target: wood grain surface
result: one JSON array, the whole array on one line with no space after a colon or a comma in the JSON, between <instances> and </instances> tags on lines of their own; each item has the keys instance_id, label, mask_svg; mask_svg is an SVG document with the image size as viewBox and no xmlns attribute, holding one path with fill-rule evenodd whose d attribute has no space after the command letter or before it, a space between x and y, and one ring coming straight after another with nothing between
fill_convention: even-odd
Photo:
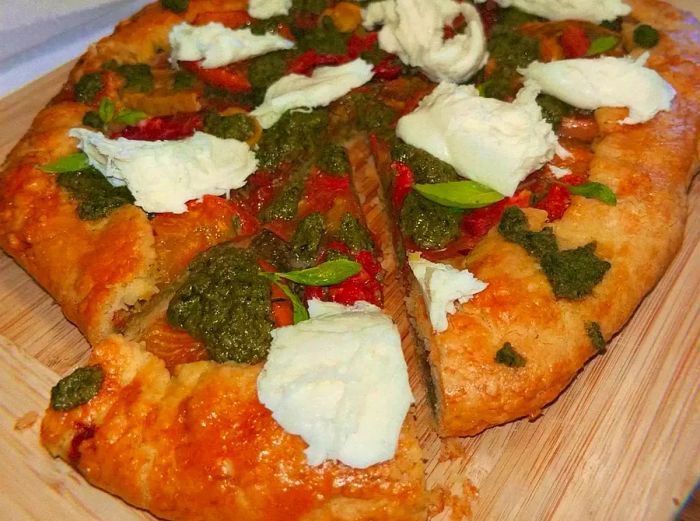
<instances>
[{"instance_id":1,"label":"wood grain surface","mask_svg":"<svg viewBox=\"0 0 700 521\"><path fill-rule=\"evenodd\" d=\"M464 513L476 520L666 520L675 518L700 474L700 204L700 184L696 181L690 194L690 211L684 246L660 283L641 305L628 325L610 344L607 353L594 359L556 402L534 421L523 420L490 430L474 438L441 441L435 435L405 317L400 322L417 403L415 411L421 426L421 441L428 459L428 486L444 486L463 499L452 503L459 519ZM23 520L69 519L74 520L112 520L153 519L92 487L60 461L53 460L38 444L38 420L32 422L46 405L49 389L57 379L85 361L89 346L52 301L10 258L0 256L0 463L5 471L0 474L0 519ZM0 101L0 159L29 126L33 116L57 91L70 69L70 63ZM372 228L385 228L374 196L363 202ZM387 299L392 309L400 309L403 295L397 279L388 288ZM377 192L370 174L363 179L365 193ZM393 253L385 251L385 268L394 269ZM435 521L449 521L452 507L435 517ZM690 508L682 518L691 521L695 515Z\"/></svg>"}]
</instances>

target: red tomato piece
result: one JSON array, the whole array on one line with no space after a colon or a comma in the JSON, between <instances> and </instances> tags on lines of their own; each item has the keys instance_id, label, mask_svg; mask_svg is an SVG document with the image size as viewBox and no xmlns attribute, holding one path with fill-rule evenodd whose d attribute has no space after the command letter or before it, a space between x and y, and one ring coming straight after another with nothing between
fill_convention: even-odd
<instances>
[{"instance_id":1,"label":"red tomato piece","mask_svg":"<svg viewBox=\"0 0 700 521\"><path fill-rule=\"evenodd\" d=\"M395 173L393 185L392 198L392 203L395 211L398 212L401 208L406 197L410 192L414 183L414 174L409 166L402 162L395 161L391 163L391 167Z\"/></svg>"},{"instance_id":2,"label":"red tomato piece","mask_svg":"<svg viewBox=\"0 0 700 521\"><path fill-rule=\"evenodd\" d=\"M535 207L546 211L548 215L548 220L552 221L560 219L571 204L571 198L570 193L567 188L559 184L552 184L544 198L537 202Z\"/></svg>"},{"instance_id":3,"label":"red tomato piece","mask_svg":"<svg viewBox=\"0 0 700 521\"><path fill-rule=\"evenodd\" d=\"M217 22L231 29L237 29L252 22L252 19L246 11L206 11L198 14L194 21L194 25L205 25L212 22Z\"/></svg>"},{"instance_id":4,"label":"red tomato piece","mask_svg":"<svg viewBox=\"0 0 700 521\"><path fill-rule=\"evenodd\" d=\"M304 300L308 301L313 299L324 300L324 288L319 286L305 286L304 291Z\"/></svg>"},{"instance_id":5,"label":"red tomato piece","mask_svg":"<svg viewBox=\"0 0 700 521\"><path fill-rule=\"evenodd\" d=\"M474 210L464 216L462 223L462 231L469 237L477 241L489 232L489 230L499 222L506 207L511 206L527 207L529 204L529 192L525 191L521 191L510 197L488 206Z\"/></svg>"},{"instance_id":6,"label":"red tomato piece","mask_svg":"<svg viewBox=\"0 0 700 521\"><path fill-rule=\"evenodd\" d=\"M352 59L348 56L342 55L327 55L319 54L313 49L305 52L290 62L287 69L289 73L293 73L305 75L310 75L316 67L324 65L338 65L346 63Z\"/></svg>"},{"instance_id":7,"label":"red tomato piece","mask_svg":"<svg viewBox=\"0 0 700 521\"><path fill-rule=\"evenodd\" d=\"M376 78L384 80L392 80L398 78L401 73L402 67L394 55L390 55L374 66L373 71Z\"/></svg>"},{"instance_id":8,"label":"red tomato piece","mask_svg":"<svg viewBox=\"0 0 700 521\"><path fill-rule=\"evenodd\" d=\"M349 38L347 46L349 56L353 59L357 58L364 52L372 50L376 43L378 38L378 32L372 32L364 36L359 36L354 34Z\"/></svg>"},{"instance_id":9,"label":"red tomato piece","mask_svg":"<svg viewBox=\"0 0 700 521\"><path fill-rule=\"evenodd\" d=\"M243 92L251 90L251 86L244 72L240 69L240 65L236 64L222 67L208 69L201 66L200 62L186 61L179 62L182 67L196 74L203 81L208 84L234 92Z\"/></svg>"},{"instance_id":10,"label":"red tomato piece","mask_svg":"<svg viewBox=\"0 0 700 521\"><path fill-rule=\"evenodd\" d=\"M560 182L570 185L575 186L580 185L588 181L586 176L573 174L569 174L561 178Z\"/></svg>"},{"instance_id":11,"label":"red tomato piece","mask_svg":"<svg viewBox=\"0 0 700 521\"><path fill-rule=\"evenodd\" d=\"M126 127L122 130L111 135L112 138L123 137L127 139L136 140L154 141L159 140L177 140L192 136L195 131L202 129L204 124L202 115L198 113L181 113L173 115L152 117L141 121L135 125Z\"/></svg>"},{"instance_id":12,"label":"red tomato piece","mask_svg":"<svg viewBox=\"0 0 700 521\"><path fill-rule=\"evenodd\" d=\"M590 46L590 41L584 30L580 27L576 25L569 25L564 30L560 38L560 41L566 58L579 58L585 56Z\"/></svg>"},{"instance_id":13,"label":"red tomato piece","mask_svg":"<svg viewBox=\"0 0 700 521\"><path fill-rule=\"evenodd\" d=\"M486 36L489 36L492 28L498 20L501 7L493 0L488 0L484 3L475 5L480 15Z\"/></svg>"}]
</instances>

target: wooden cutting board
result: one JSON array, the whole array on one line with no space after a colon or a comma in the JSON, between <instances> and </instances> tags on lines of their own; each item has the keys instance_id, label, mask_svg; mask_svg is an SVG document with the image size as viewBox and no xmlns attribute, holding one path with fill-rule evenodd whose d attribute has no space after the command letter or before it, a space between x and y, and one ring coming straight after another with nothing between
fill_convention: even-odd
<instances>
[{"instance_id":1,"label":"wooden cutting board","mask_svg":"<svg viewBox=\"0 0 700 521\"><path fill-rule=\"evenodd\" d=\"M594 359L563 395L535 421L524 420L496 428L470 439L441 441L432 432L430 414L415 366L412 371L422 443L428 462L428 484L445 486L464 499L455 503L455 510L477 520L665 520L674 518L700 474L700 182L691 190L689 219L684 246L660 283L642 304L631 321L610 345L607 353ZM71 519L75 521L149 519L153 518L90 486L64 463L52 460L38 444L39 415L46 405L49 389L57 379L85 361L90 347L48 296L11 260L0 253L0 464L5 471L0 474L0 518L15 520ZM34 114L46 103L64 81L71 63L0 101L0 159L27 128ZM449 508L434 520L447 521L453 509Z\"/></svg>"}]
</instances>

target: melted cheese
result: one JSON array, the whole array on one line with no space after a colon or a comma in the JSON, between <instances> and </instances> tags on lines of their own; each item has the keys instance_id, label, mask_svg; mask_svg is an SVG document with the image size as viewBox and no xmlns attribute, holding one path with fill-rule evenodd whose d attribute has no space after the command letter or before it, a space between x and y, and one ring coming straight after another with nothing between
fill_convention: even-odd
<instances>
[{"instance_id":1,"label":"melted cheese","mask_svg":"<svg viewBox=\"0 0 700 521\"><path fill-rule=\"evenodd\" d=\"M283 77L274 83L267 89L263 103L250 113L258 119L263 128L268 128L275 124L286 111L297 108L325 106L346 94L351 90L362 85L373 78L373 66L360 58L342 65L322 67L315 69L312 75L290 74Z\"/></svg>"},{"instance_id":2,"label":"melted cheese","mask_svg":"<svg viewBox=\"0 0 700 521\"><path fill-rule=\"evenodd\" d=\"M278 50L294 48L294 43L276 34L268 33L261 35L254 35L249 28L241 29L230 29L219 23L214 22L201 26L194 26L184 22L173 27L168 35L171 47L171 61L174 63L178 61L202 61L201 66L205 68L215 68Z\"/></svg>"},{"instance_id":3,"label":"melted cheese","mask_svg":"<svg viewBox=\"0 0 700 521\"><path fill-rule=\"evenodd\" d=\"M474 7L467 2L459 3L452 0L387 0L371 3L363 12L363 23L366 29L371 29L378 25L383 25L379 33L378 41L380 48L388 52L398 55L404 63L421 68L430 79L437 82L441 81L462 82L466 81L485 65L488 58L485 35L480 16ZM464 16L467 25L463 33L445 40L443 30L445 26L451 24L460 14Z\"/></svg>"},{"instance_id":4,"label":"melted cheese","mask_svg":"<svg viewBox=\"0 0 700 521\"><path fill-rule=\"evenodd\" d=\"M196 133L191 138L175 141L143 141L120 138L115 140L107 138L101 133L79 128L69 130L69 136L79 139L79 146L87 155L91 165L97 169L115 186L127 186L135 198L135 204L149 212L163 212L182 213L187 211L186 202L207 195L222 195L245 184L247 178L256 170L257 160L247 144L233 139L221 139L205 133Z\"/></svg>"},{"instance_id":5,"label":"melted cheese","mask_svg":"<svg viewBox=\"0 0 700 521\"><path fill-rule=\"evenodd\" d=\"M604 57L596 59L574 59L557 61L548 63L534 62L520 72L533 84L544 92L560 99L576 107L591 110L603 107L627 107L630 115L621 122L625 124L635 124L647 121L661 111L668 111L675 96L675 89L654 70L644 66L647 55L646 53L635 61L629 58Z\"/></svg>"},{"instance_id":6,"label":"melted cheese","mask_svg":"<svg viewBox=\"0 0 700 521\"><path fill-rule=\"evenodd\" d=\"M400 119L397 126L397 135L406 142L424 150L455 167L460 176L474 180L508 196L513 195L519 183L529 174L542 166L554 156L558 142L551 125L543 119L540 108L535 101L538 92L533 88L521 90L513 103L481 97L473 86L460 86L449 83L441 83L431 94L423 99L416 110Z\"/></svg>"},{"instance_id":7,"label":"melted cheese","mask_svg":"<svg viewBox=\"0 0 700 521\"><path fill-rule=\"evenodd\" d=\"M502 7L508 7L513 6L528 13L552 20L563 20L572 19L589 21L598 24L606 20L611 20L630 13L632 8L621 0L496 0L496 3ZM476 0L476 3L483 3L487 0Z\"/></svg>"},{"instance_id":8,"label":"melted cheese","mask_svg":"<svg viewBox=\"0 0 700 521\"><path fill-rule=\"evenodd\" d=\"M287 15L292 5L292 0L249 0L248 5L248 13L253 17L260 19L266 19L275 16Z\"/></svg>"},{"instance_id":9,"label":"melted cheese","mask_svg":"<svg viewBox=\"0 0 700 521\"><path fill-rule=\"evenodd\" d=\"M318 465L331 458L356 468L365 468L394 457L402 424L413 398L408 382L407 368L403 357L399 332L388 316L375 306L362 301L350 306L311 300L309 304L310 320L273 330L270 353L258 380L258 395L261 402L272 411L274 418L287 432L301 436L309 446L305 451L309 465Z\"/></svg>"},{"instance_id":10,"label":"melted cheese","mask_svg":"<svg viewBox=\"0 0 700 521\"><path fill-rule=\"evenodd\" d=\"M476 294L484 290L488 285L475 277L467 270L460 270L448 265L430 262L421 258L419 254L411 254L409 258L409 265L421 288L428 311L428 315L435 331L440 332L445 331L448 326L447 315L455 313L457 308L455 302L464 303L468 301Z\"/></svg>"}]
</instances>

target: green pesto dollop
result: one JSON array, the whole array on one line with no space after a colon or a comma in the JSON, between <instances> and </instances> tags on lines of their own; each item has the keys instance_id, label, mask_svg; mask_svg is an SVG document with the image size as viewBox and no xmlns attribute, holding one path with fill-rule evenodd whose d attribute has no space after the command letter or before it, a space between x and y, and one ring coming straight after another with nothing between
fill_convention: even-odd
<instances>
[{"instance_id":1,"label":"green pesto dollop","mask_svg":"<svg viewBox=\"0 0 700 521\"><path fill-rule=\"evenodd\" d=\"M102 174L94 168L90 167L85 169L73 172L63 172L58 174L56 178L57 184L69 193L78 204L77 212L80 219L85 220L96 220L104 217L117 208L134 202L134 198L126 186L113 187Z\"/></svg>"},{"instance_id":2,"label":"green pesto dollop","mask_svg":"<svg viewBox=\"0 0 700 521\"><path fill-rule=\"evenodd\" d=\"M402 233L411 238L419 248L431 250L443 248L452 240L458 237L460 232L459 226L462 218L462 212L435 203L419 195L415 191L411 191L405 199L400 215L400 225Z\"/></svg>"},{"instance_id":3,"label":"green pesto dollop","mask_svg":"<svg viewBox=\"0 0 700 521\"><path fill-rule=\"evenodd\" d=\"M275 197L269 205L264 208L260 215L260 219L264 222L269 222L273 220L284 220L288 221L293 219L297 216L298 207L303 191L303 184L299 181L293 181L285 186Z\"/></svg>"},{"instance_id":4,"label":"green pesto dollop","mask_svg":"<svg viewBox=\"0 0 700 521\"><path fill-rule=\"evenodd\" d=\"M325 16L321 18L318 26L312 29L296 30L293 28L294 33L297 38L297 48L302 51L315 50L318 54L335 55L343 55L347 53L347 45L349 37L349 33L343 33L338 30L330 17Z\"/></svg>"},{"instance_id":5,"label":"green pesto dollop","mask_svg":"<svg viewBox=\"0 0 700 521\"><path fill-rule=\"evenodd\" d=\"M481 90L484 96L501 99L512 97L519 88L520 76L517 69L528 65L539 57L539 44L537 39L525 35L518 31L517 26L529 20L530 16L509 8L493 28L487 46L490 57L495 62L495 66L487 81L481 85Z\"/></svg>"},{"instance_id":6,"label":"green pesto dollop","mask_svg":"<svg viewBox=\"0 0 700 521\"><path fill-rule=\"evenodd\" d=\"M339 239L348 246L353 254L365 250L373 251L374 247L372 239L367 229L351 213L347 212L342 217L340 227L338 233Z\"/></svg>"},{"instance_id":7,"label":"green pesto dollop","mask_svg":"<svg viewBox=\"0 0 700 521\"><path fill-rule=\"evenodd\" d=\"M297 51L282 50L265 54L254 58L250 60L248 68L248 79L253 89L259 91L262 95L260 101L264 96L264 92L269 86L287 73L287 65L292 58L297 55Z\"/></svg>"},{"instance_id":8,"label":"green pesto dollop","mask_svg":"<svg viewBox=\"0 0 700 521\"><path fill-rule=\"evenodd\" d=\"M328 0L292 0L291 12L294 14L300 13L321 14L328 5Z\"/></svg>"},{"instance_id":9,"label":"green pesto dollop","mask_svg":"<svg viewBox=\"0 0 700 521\"><path fill-rule=\"evenodd\" d=\"M526 364L526 359L522 355L518 353L510 343L506 342L496 353L494 358L496 362L513 368L524 367Z\"/></svg>"},{"instance_id":10,"label":"green pesto dollop","mask_svg":"<svg viewBox=\"0 0 700 521\"><path fill-rule=\"evenodd\" d=\"M97 395L102 385L104 378L104 374L102 369L99 365L78 368L69 375L60 380L51 390L50 405L52 409L59 411L67 411L84 404L88 402Z\"/></svg>"},{"instance_id":11,"label":"green pesto dollop","mask_svg":"<svg viewBox=\"0 0 700 521\"><path fill-rule=\"evenodd\" d=\"M161 6L165 9L178 13L181 13L187 10L189 4L189 0L161 0Z\"/></svg>"},{"instance_id":12,"label":"green pesto dollop","mask_svg":"<svg viewBox=\"0 0 700 521\"><path fill-rule=\"evenodd\" d=\"M639 46L645 48L652 48L656 46L660 40L660 36L658 31L652 27L646 24L643 24L636 27L633 33L634 42Z\"/></svg>"},{"instance_id":13,"label":"green pesto dollop","mask_svg":"<svg viewBox=\"0 0 700 521\"><path fill-rule=\"evenodd\" d=\"M321 243L325 233L325 228L323 218L320 213L315 212L305 217L299 224L291 240L293 267L296 269L309 267L315 264L317 259Z\"/></svg>"},{"instance_id":14,"label":"green pesto dollop","mask_svg":"<svg viewBox=\"0 0 700 521\"><path fill-rule=\"evenodd\" d=\"M324 172L332 174L344 174L349 172L351 167L347 152L343 146L335 144L328 144L320 150L318 155L317 166Z\"/></svg>"},{"instance_id":15,"label":"green pesto dollop","mask_svg":"<svg viewBox=\"0 0 700 521\"><path fill-rule=\"evenodd\" d=\"M103 88L102 74L98 72L83 75L75 85L74 90L75 100L84 103L91 103Z\"/></svg>"},{"instance_id":16,"label":"green pesto dollop","mask_svg":"<svg viewBox=\"0 0 700 521\"><path fill-rule=\"evenodd\" d=\"M92 127L98 129L103 129L104 123L98 111L89 111L84 114L82 121L82 124L86 126Z\"/></svg>"},{"instance_id":17,"label":"green pesto dollop","mask_svg":"<svg viewBox=\"0 0 700 521\"><path fill-rule=\"evenodd\" d=\"M542 110L542 114L545 120L550 123L555 130L560 126L562 118L570 115L575 111L574 107L555 97L547 94L541 94L537 96L536 101Z\"/></svg>"},{"instance_id":18,"label":"green pesto dollop","mask_svg":"<svg viewBox=\"0 0 700 521\"><path fill-rule=\"evenodd\" d=\"M606 342L601 330L599 323L591 321L586 323L585 328L586 332L592 343L595 349L599 352L604 352L606 348Z\"/></svg>"},{"instance_id":19,"label":"green pesto dollop","mask_svg":"<svg viewBox=\"0 0 700 521\"><path fill-rule=\"evenodd\" d=\"M172 86L174 90L184 90L192 88L196 85L197 81L197 77L194 73L187 71L183 70L179 70L174 73L173 79Z\"/></svg>"},{"instance_id":20,"label":"green pesto dollop","mask_svg":"<svg viewBox=\"0 0 700 521\"><path fill-rule=\"evenodd\" d=\"M228 242L214 246L196 257L190 265L183 283L177 290L167 309L167 320L171 325L185 330L204 343L210 357L217 362L231 361L252 364L262 361L268 352L271 340L270 332L273 326L270 316L271 311L270 282L258 275L260 270L252 252L238 248Z\"/></svg>"},{"instance_id":21,"label":"green pesto dollop","mask_svg":"<svg viewBox=\"0 0 700 521\"><path fill-rule=\"evenodd\" d=\"M595 244L591 243L575 249L567 250L559 250L556 238L551 228L547 227L537 233L529 230L526 216L520 208L512 206L505 210L498 229L502 236L510 242L518 244L539 261L541 267L551 286L556 297L574 300L582 298L592 293L593 289L602 279L611 266L609 262L602 260L595 255Z\"/></svg>"},{"instance_id":22,"label":"green pesto dollop","mask_svg":"<svg viewBox=\"0 0 700 521\"><path fill-rule=\"evenodd\" d=\"M396 117L396 111L382 102L375 96L365 93L357 93L351 95L356 115L356 124L358 129L365 132L377 134L381 136L386 136L393 135L392 124Z\"/></svg>"},{"instance_id":23,"label":"green pesto dollop","mask_svg":"<svg viewBox=\"0 0 700 521\"><path fill-rule=\"evenodd\" d=\"M309 112L291 111L286 112L275 125L263 132L256 154L260 169L273 169L283 162L290 162L295 160L310 157L319 143L319 136L323 136L328 123L328 113L324 110L320 109Z\"/></svg>"},{"instance_id":24,"label":"green pesto dollop","mask_svg":"<svg viewBox=\"0 0 700 521\"><path fill-rule=\"evenodd\" d=\"M251 118L246 114L242 113L238 113L227 116L223 116L213 112L207 112L204 117L204 131L217 137L225 139L235 139L241 141L246 141L254 134L255 126Z\"/></svg>"},{"instance_id":25,"label":"green pesto dollop","mask_svg":"<svg viewBox=\"0 0 700 521\"><path fill-rule=\"evenodd\" d=\"M118 64L115 60L111 60L103 65L105 69L113 71L119 74L125 80L124 89L137 92L147 93L152 91L154 87L154 78L150 66L144 63L128 64Z\"/></svg>"},{"instance_id":26,"label":"green pesto dollop","mask_svg":"<svg viewBox=\"0 0 700 521\"><path fill-rule=\"evenodd\" d=\"M392 160L402 162L409 166L413 173L415 182L419 184L429 184L449 182L462 180L453 167L437 158L424 150L414 147L404 142L398 141L392 148L391 152Z\"/></svg>"},{"instance_id":27,"label":"green pesto dollop","mask_svg":"<svg viewBox=\"0 0 700 521\"><path fill-rule=\"evenodd\" d=\"M293 270L290 260L292 256L292 251L290 245L278 236L269 230L264 229L252 239L250 248L256 253L257 257L261 258L273 265L278 272L284 272Z\"/></svg>"}]
</instances>

